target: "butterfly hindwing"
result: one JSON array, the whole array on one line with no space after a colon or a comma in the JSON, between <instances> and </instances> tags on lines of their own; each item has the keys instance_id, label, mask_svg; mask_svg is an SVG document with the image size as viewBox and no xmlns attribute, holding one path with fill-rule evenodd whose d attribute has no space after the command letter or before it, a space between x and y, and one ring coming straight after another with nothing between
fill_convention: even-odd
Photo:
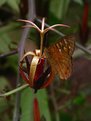
<instances>
[{"instance_id":1,"label":"butterfly hindwing","mask_svg":"<svg viewBox=\"0 0 91 121\"><path fill-rule=\"evenodd\" d=\"M75 46L75 37L73 36L67 36L65 37L64 37L59 41L55 44L50 46L47 48L45 48L45 52L46 56L47 57L50 64L51 65L54 72L59 74L59 75L61 79L65 79L69 78L72 72L72 56Z\"/></svg>"}]
</instances>

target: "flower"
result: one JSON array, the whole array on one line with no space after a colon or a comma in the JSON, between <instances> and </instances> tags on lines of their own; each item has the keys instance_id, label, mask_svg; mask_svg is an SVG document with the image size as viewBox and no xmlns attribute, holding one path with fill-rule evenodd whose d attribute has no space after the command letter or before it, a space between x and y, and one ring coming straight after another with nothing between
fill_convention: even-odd
<instances>
[{"instance_id":1,"label":"flower","mask_svg":"<svg viewBox=\"0 0 91 121\"><path fill-rule=\"evenodd\" d=\"M28 52L25 54L24 55L20 62L20 73L23 79L28 83L30 87L35 89L35 93L38 89L47 87L51 82L53 79L54 75L50 66L48 64L45 70L45 66L47 61L45 57L45 56L40 57L39 54L40 56L40 50L35 50L35 52ZM29 63L29 56L33 56L31 61Z\"/></svg>"}]
</instances>

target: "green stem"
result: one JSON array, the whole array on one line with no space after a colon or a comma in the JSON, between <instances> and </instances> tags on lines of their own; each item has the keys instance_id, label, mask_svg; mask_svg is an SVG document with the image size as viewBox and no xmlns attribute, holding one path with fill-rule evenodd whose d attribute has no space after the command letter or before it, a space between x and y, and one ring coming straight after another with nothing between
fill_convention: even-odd
<instances>
[{"instance_id":1,"label":"green stem","mask_svg":"<svg viewBox=\"0 0 91 121\"><path fill-rule=\"evenodd\" d=\"M25 84L22 86L18 87L15 89L6 93L0 95L0 97L5 97L15 93L24 89L29 86L29 84Z\"/></svg>"}]
</instances>

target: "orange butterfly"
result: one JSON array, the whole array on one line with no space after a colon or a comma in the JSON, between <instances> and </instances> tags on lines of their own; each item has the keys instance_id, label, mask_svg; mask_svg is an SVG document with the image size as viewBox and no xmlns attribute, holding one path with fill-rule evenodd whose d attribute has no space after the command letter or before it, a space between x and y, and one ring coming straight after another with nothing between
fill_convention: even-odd
<instances>
[{"instance_id":1,"label":"orange butterfly","mask_svg":"<svg viewBox=\"0 0 91 121\"><path fill-rule=\"evenodd\" d=\"M69 78L72 72L72 55L74 51L75 45L75 36L66 36L64 37L56 43L52 45L47 48L45 48L44 52L53 70L53 71L55 74L58 73L61 79L65 79L65 80Z\"/></svg>"}]
</instances>

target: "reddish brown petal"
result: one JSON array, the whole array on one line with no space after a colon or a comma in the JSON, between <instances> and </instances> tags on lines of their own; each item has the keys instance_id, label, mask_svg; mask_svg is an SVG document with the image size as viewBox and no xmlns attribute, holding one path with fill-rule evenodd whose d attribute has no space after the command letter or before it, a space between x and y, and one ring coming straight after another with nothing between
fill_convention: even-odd
<instances>
[{"instance_id":1,"label":"reddish brown petal","mask_svg":"<svg viewBox=\"0 0 91 121\"><path fill-rule=\"evenodd\" d=\"M35 81L38 80L41 75L42 75L44 67L45 59L44 58L40 58L38 63L35 75L34 79Z\"/></svg>"},{"instance_id":2,"label":"reddish brown petal","mask_svg":"<svg viewBox=\"0 0 91 121\"><path fill-rule=\"evenodd\" d=\"M31 84L29 80L26 76L24 72L23 72L21 68L20 69L20 74L22 77L30 86L31 88Z\"/></svg>"},{"instance_id":3,"label":"reddish brown petal","mask_svg":"<svg viewBox=\"0 0 91 121\"><path fill-rule=\"evenodd\" d=\"M54 74L52 70L51 69L50 75L41 88L44 88L50 85L51 81L52 82L54 78Z\"/></svg>"},{"instance_id":4,"label":"reddish brown petal","mask_svg":"<svg viewBox=\"0 0 91 121\"><path fill-rule=\"evenodd\" d=\"M48 67L46 71L42 73L42 74L38 80L36 80L33 86L34 90L35 88L35 93L36 93L38 89L44 88L50 84L53 79L54 75L51 71L51 67ZM49 76L49 74L50 74L50 75Z\"/></svg>"}]
</instances>

